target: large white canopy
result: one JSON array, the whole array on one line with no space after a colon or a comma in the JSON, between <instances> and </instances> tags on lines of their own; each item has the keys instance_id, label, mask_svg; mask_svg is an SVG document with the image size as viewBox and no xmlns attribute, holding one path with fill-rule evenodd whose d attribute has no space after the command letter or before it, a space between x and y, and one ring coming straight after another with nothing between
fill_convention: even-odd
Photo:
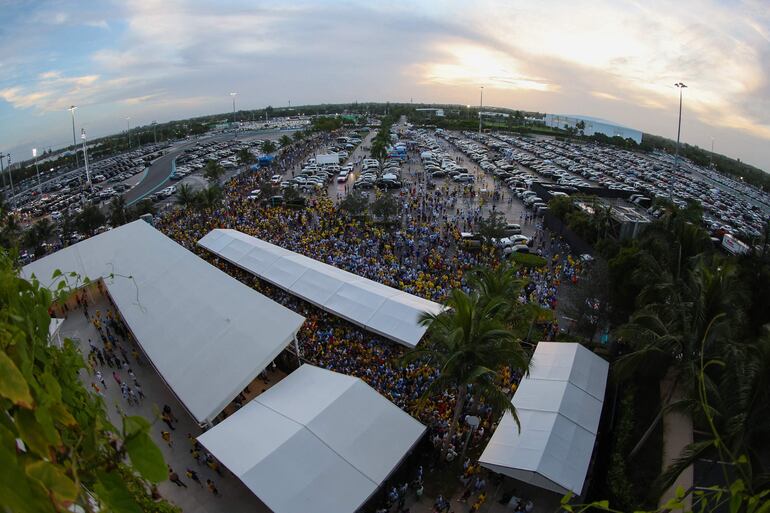
<instances>
[{"instance_id":1,"label":"large white canopy","mask_svg":"<svg viewBox=\"0 0 770 513\"><path fill-rule=\"evenodd\" d=\"M379 394L360 379L305 364L198 438L205 447L276 513L347 513L356 511L379 487L424 433L425 427Z\"/></svg>"},{"instance_id":2,"label":"large white canopy","mask_svg":"<svg viewBox=\"0 0 770 513\"><path fill-rule=\"evenodd\" d=\"M28 277L35 275L43 285L54 288L60 279L51 279L54 271L75 272L92 280L102 278L110 295L138 342L161 376L195 419L201 423L210 421L291 342L304 321L303 317L267 298L191 253L143 221L135 221L68 247L24 267L23 274Z\"/></svg>"},{"instance_id":3,"label":"large white canopy","mask_svg":"<svg viewBox=\"0 0 770 513\"><path fill-rule=\"evenodd\" d=\"M505 414L479 460L483 466L516 479L562 494L572 491L577 494L581 494L593 451L602 409L609 366L607 362L578 343L540 342L535 350L529 375L522 380L512 400L522 425L520 433L511 413Z\"/></svg>"},{"instance_id":4,"label":"large white canopy","mask_svg":"<svg viewBox=\"0 0 770 513\"><path fill-rule=\"evenodd\" d=\"M331 313L378 334L411 348L417 345L427 329L418 323L421 312L440 313L443 309L442 305L362 277L231 229L214 229L201 239L198 244L227 261Z\"/></svg>"}]
</instances>

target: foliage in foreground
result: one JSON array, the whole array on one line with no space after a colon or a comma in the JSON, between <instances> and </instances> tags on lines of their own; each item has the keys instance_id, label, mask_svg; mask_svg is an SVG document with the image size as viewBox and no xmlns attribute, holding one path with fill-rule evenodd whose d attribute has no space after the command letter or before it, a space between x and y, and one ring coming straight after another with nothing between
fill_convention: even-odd
<instances>
[{"instance_id":1,"label":"foliage in foreground","mask_svg":"<svg viewBox=\"0 0 770 513\"><path fill-rule=\"evenodd\" d=\"M61 512L76 505L87 511L110 511L118 513L139 513L143 511L171 512L178 510L166 502L154 502L149 492L151 484L167 479L167 472L162 454L149 436L150 423L142 417L128 416L123 418L122 426L116 428L108 419L102 399L86 390L79 379L79 373L86 365L74 342L68 339L61 348L48 344L50 316L48 310L51 305L71 293L63 280L56 293L41 287L37 280L28 281L20 277L8 256L4 252L0 254L0 404L4 413L0 417L0 509L8 511Z\"/></svg>"}]
</instances>

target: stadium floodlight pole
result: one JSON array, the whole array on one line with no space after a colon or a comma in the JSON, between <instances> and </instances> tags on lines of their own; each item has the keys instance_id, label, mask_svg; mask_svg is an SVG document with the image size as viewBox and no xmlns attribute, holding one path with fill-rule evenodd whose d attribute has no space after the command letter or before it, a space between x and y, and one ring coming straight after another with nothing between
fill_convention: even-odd
<instances>
[{"instance_id":1,"label":"stadium floodlight pole","mask_svg":"<svg viewBox=\"0 0 770 513\"><path fill-rule=\"evenodd\" d=\"M158 122L154 121L152 123L154 134L154 144L157 144L157 123Z\"/></svg>"},{"instance_id":2,"label":"stadium floodlight pole","mask_svg":"<svg viewBox=\"0 0 770 513\"><path fill-rule=\"evenodd\" d=\"M76 169L79 168L79 161L77 145L75 126L75 111L78 107L72 104L68 109L71 114L72 123L73 145L74 150L76 159Z\"/></svg>"},{"instance_id":3,"label":"stadium floodlight pole","mask_svg":"<svg viewBox=\"0 0 770 513\"><path fill-rule=\"evenodd\" d=\"M235 126L236 120L236 116L235 99L238 93L236 92L230 92L229 95L230 95L232 99L233 117L233 128L236 139L237 137L237 130Z\"/></svg>"},{"instance_id":4,"label":"stadium floodlight pole","mask_svg":"<svg viewBox=\"0 0 770 513\"><path fill-rule=\"evenodd\" d=\"M681 129L682 107L683 89L687 87L687 85L680 81L673 85L679 89L679 109L678 122L677 139L675 153L674 174L672 177L671 183L669 187L669 200L673 202L673 185L676 178L676 174L679 170L679 160L680 138Z\"/></svg>"},{"instance_id":5,"label":"stadium floodlight pole","mask_svg":"<svg viewBox=\"0 0 770 513\"><path fill-rule=\"evenodd\" d=\"M91 192L93 192L93 188L91 180L88 162L87 150L86 141L86 132L83 127L81 130L81 136L83 148L85 168L86 174L87 184Z\"/></svg>"},{"instance_id":6,"label":"stadium floodlight pole","mask_svg":"<svg viewBox=\"0 0 770 513\"><path fill-rule=\"evenodd\" d=\"M128 146L129 151L131 147L130 130L130 117L126 117L127 125L127 130Z\"/></svg>"},{"instance_id":7,"label":"stadium floodlight pole","mask_svg":"<svg viewBox=\"0 0 770 513\"><path fill-rule=\"evenodd\" d=\"M11 190L11 201L14 206L15 206L15 194L12 175L11 156L10 152L6 154L6 155L8 167L8 171Z\"/></svg>"},{"instance_id":8,"label":"stadium floodlight pole","mask_svg":"<svg viewBox=\"0 0 770 513\"><path fill-rule=\"evenodd\" d=\"M39 194L42 196L42 186L39 172L39 168L37 154L37 148L33 148L32 151L32 155L34 159L35 163L36 175L37 177Z\"/></svg>"},{"instance_id":9,"label":"stadium floodlight pole","mask_svg":"<svg viewBox=\"0 0 770 513\"><path fill-rule=\"evenodd\" d=\"M483 98L483 93L484 87L483 84L480 88L480 100L479 121L479 134L483 133L482 132L482 118Z\"/></svg>"}]
</instances>

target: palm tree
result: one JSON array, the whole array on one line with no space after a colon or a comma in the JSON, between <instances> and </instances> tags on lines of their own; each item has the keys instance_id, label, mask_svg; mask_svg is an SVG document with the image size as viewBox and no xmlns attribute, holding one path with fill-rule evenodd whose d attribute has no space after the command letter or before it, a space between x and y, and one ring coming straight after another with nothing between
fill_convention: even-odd
<instances>
[{"instance_id":1,"label":"palm tree","mask_svg":"<svg viewBox=\"0 0 770 513\"><path fill-rule=\"evenodd\" d=\"M275 142L274 142L270 140L265 140L261 145L261 151L265 154L269 154L274 153L277 149Z\"/></svg>"},{"instance_id":2,"label":"palm tree","mask_svg":"<svg viewBox=\"0 0 770 513\"><path fill-rule=\"evenodd\" d=\"M709 425L707 414L712 418L711 436L688 445L677 460L658 477L654 486L658 492L668 489L683 471L708 452L715 451L719 454L719 460L734 461L744 455L754 475L743 479L748 486L761 485L768 475L765 451L766 442L770 437L770 401L766 400L767 391L770 387L770 336L766 334L753 342L729 344L725 348L722 356L701 365L702 399L696 412L703 420L703 425ZM706 365L719 370L718 380L712 380L710 375L706 374ZM742 470L736 465L737 472Z\"/></svg>"},{"instance_id":3,"label":"palm tree","mask_svg":"<svg viewBox=\"0 0 770 513\"><path fill-rule=\"evenodd\" d=\"M553 315L551 311L543 308L536 304L521 301L522 292L528 281L516 277L516 270L514 266L504 263L494 267L482 267L471 270L467 276L467 282L479 296L482 305L493 299L500 299L498 314L505 320L507 326L520 338L525 338L528 342L533 327L536 321L546 321L551 319Z\"/></svg>"},{"instance_id":4,"label":"palm tree","mask_svg":"<svg viewBox=\"0 0 770 513\"><path fill-rule=\"evenodd\" d=\"M504 366L528 370L529 359L512 333L497 314L502 308L500 298L482 298L477 294L468 294L460 289L454 289L447 302L448 309L439 314L423 313L420 323L428 327L429 340L420 348L414 349L404 356L404 362L420 360L439 369L439 376L425 389L424 399L449 389L455 392L455 405L447 436L444 441L441 452L442 460L446 455L450 441L454 435L470 389L472 394L480 398L499 411L509 411L519 424L515 408L505 393L498 388L499 370Z\"/></svg>"},{"instance_id":5,"label":"palm tree","mask_svg":"<svg viewBox=\"0 0 770 513\"><path fill-rule=\"evenodd\" d=\"M254 162L255 158L253 154L247 149L243 148L237 152L237 158L239 162L243 165L248 165Z\"/></svg>"},{"instance_id":6,"label":"palm tree","mask_svg":"<svg viewBox=\"0 0 770 513\"><path fill-rule=\"evenodd\" d=\"M284 148L290 145L291 145L292 141L291 137L289 137L289 136L285 134L280 137L279 142L281 148Z\"/></svg>"},{"instance_id":7,"label":"palm tree","mask_svg":"<svg viewBox=\"0 0 770 513\"><path fill-rule=\"evenodd\" d=\"M181 184L178 189L175 199L175 202L183 208L185 209L189 208L193 206L196 200L196 194L192 189L189 184Z\"/></svg>"},{"instance_id":8,"label":"palm tree","mask_svg":"<svg viewBox=\"0 0 770 513\"><path fill-rule=\"evenodd\" d=\"M203 209L212 209L219 205L222 199L222 190L216 186L210 186L199 191L196 196L198 205Z\"/></svg>"},{"instance_id":9,"label":"palm tree","mask_svg":"<svg viewBox=\"0 0 770 513\"><path fill-rule=\"evenodd\" d=\"M641 368L654 369L660 377L665 376L661 390L662 408L652 424L629 454L632 458L642 447L663 415L672 408L692 407L692 400L695 396L695 383L702 349L706 351L706 356L718 355L731 338L731 333L740 330L745 295L739 284L735 266L718 258L697 258L696 267L689 272L686 280L661 284L655 283L648 285L640 296L655 296L659 302L651 303L643 307L632 316L631 321L619 330L619 334L636 350L619 358L615 364L615 372L622 377L628 377ZM671 403L671 399L679 388L683 392L684 402ZM703 339L709 341L703 349L700 344ZM653 295L648 289L654 289Z\"/></svg>"},{"instance_id":10,"label":"palm tree","mask_svg":"<svg viewBox=\"0 0 770 513\"><path fill-rule=\"evenodd\" d=\"M217 182L224 173L224 169L214 160L209 160L206 164L204 171L204 176L211 182Z\"/></svg>"}]
</instances>

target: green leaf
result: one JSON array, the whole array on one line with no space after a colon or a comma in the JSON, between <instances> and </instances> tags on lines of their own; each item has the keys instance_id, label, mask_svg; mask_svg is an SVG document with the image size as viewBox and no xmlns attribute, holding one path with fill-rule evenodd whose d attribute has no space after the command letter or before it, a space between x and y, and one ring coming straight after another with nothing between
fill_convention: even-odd
<instances>
[{"instance_id":1,"label":"green leaf","mask_svg":"<svg viewBox=\"0 0 770 513\"><path fill-rule=\"evenodd\" d=\"M74 482L66 475L62 469L46 461L37 461L27 465L25 470L27 475L31 478L39 482L49 491L54 502L60 506L67 507L72 504L78 495L79 491Z\"/></svg>"},{"instance_id":2,"label":"green leaf","mask_svg":"<svg viewBox=\"0 0 770 513\"><path fill-rule=\"evenodd\" d=\"M9 399L19 406L26 408L32 408L34 402L27 383L24 377L9 356L4 351L0 353L0 395Z\"/></svg>"},{"instance_id":3,"label":"green leaf","mask_svg":"<svg viewBox=\"0 0 770 513\"><path fill-rule=\"evenodd\" d=\"M43 487L36 482L30 480L25 477L23 468L20 467L16 454L2 445L0 449L0 509L5 506L10 511L54 512L54 508L47 496Z\"/></svg>"},{"instance_id":4,"label":"green leaf","mask_svg":"<svg viewBox=\"0 0 770 513\"><path fill-rule=\"evenodd\" d=\"M27 410L18 410L14 417L15 423L22 440L28 448L40 456L47 458L49 457L49 443L41 427L38 423L33 413Z\"/></svg>"},{"instance_id":5,"label":"green leaf","mask_svg":"<svg viewBox=\"0 0 770 513\"><path fill-rule=\"evenodd\" d=\"M147 433L141 432L126 440L124 447L130 458L133 466L141 475L150 481L155 483L163 481L167 478L167 470L162 453Z\"/></svg>"},{"instance_id":6,"label":"green leaf","mask_svg":"<svg viewBox=\"0 0 770 513\"><path fill-rule=\"evenodd\" d=\"M77 421L63 404L59 403L51 405L50 410L54 420L60 424L69 427L73 427L77 425Z\"/></svg>"},{"instance_id":7,"label":"green leaf","mask_svg":"<svg viewBox=\"0 0 770 513\"><path fill-rule=\"evenodd\" d=\"M107 473L98 478L99 482L94 487L100 501L104 502L107 507L103 509L116 513L142 513L142 510L126 487L120 476L114 473Z\"/></svg>"}]
</instances>

